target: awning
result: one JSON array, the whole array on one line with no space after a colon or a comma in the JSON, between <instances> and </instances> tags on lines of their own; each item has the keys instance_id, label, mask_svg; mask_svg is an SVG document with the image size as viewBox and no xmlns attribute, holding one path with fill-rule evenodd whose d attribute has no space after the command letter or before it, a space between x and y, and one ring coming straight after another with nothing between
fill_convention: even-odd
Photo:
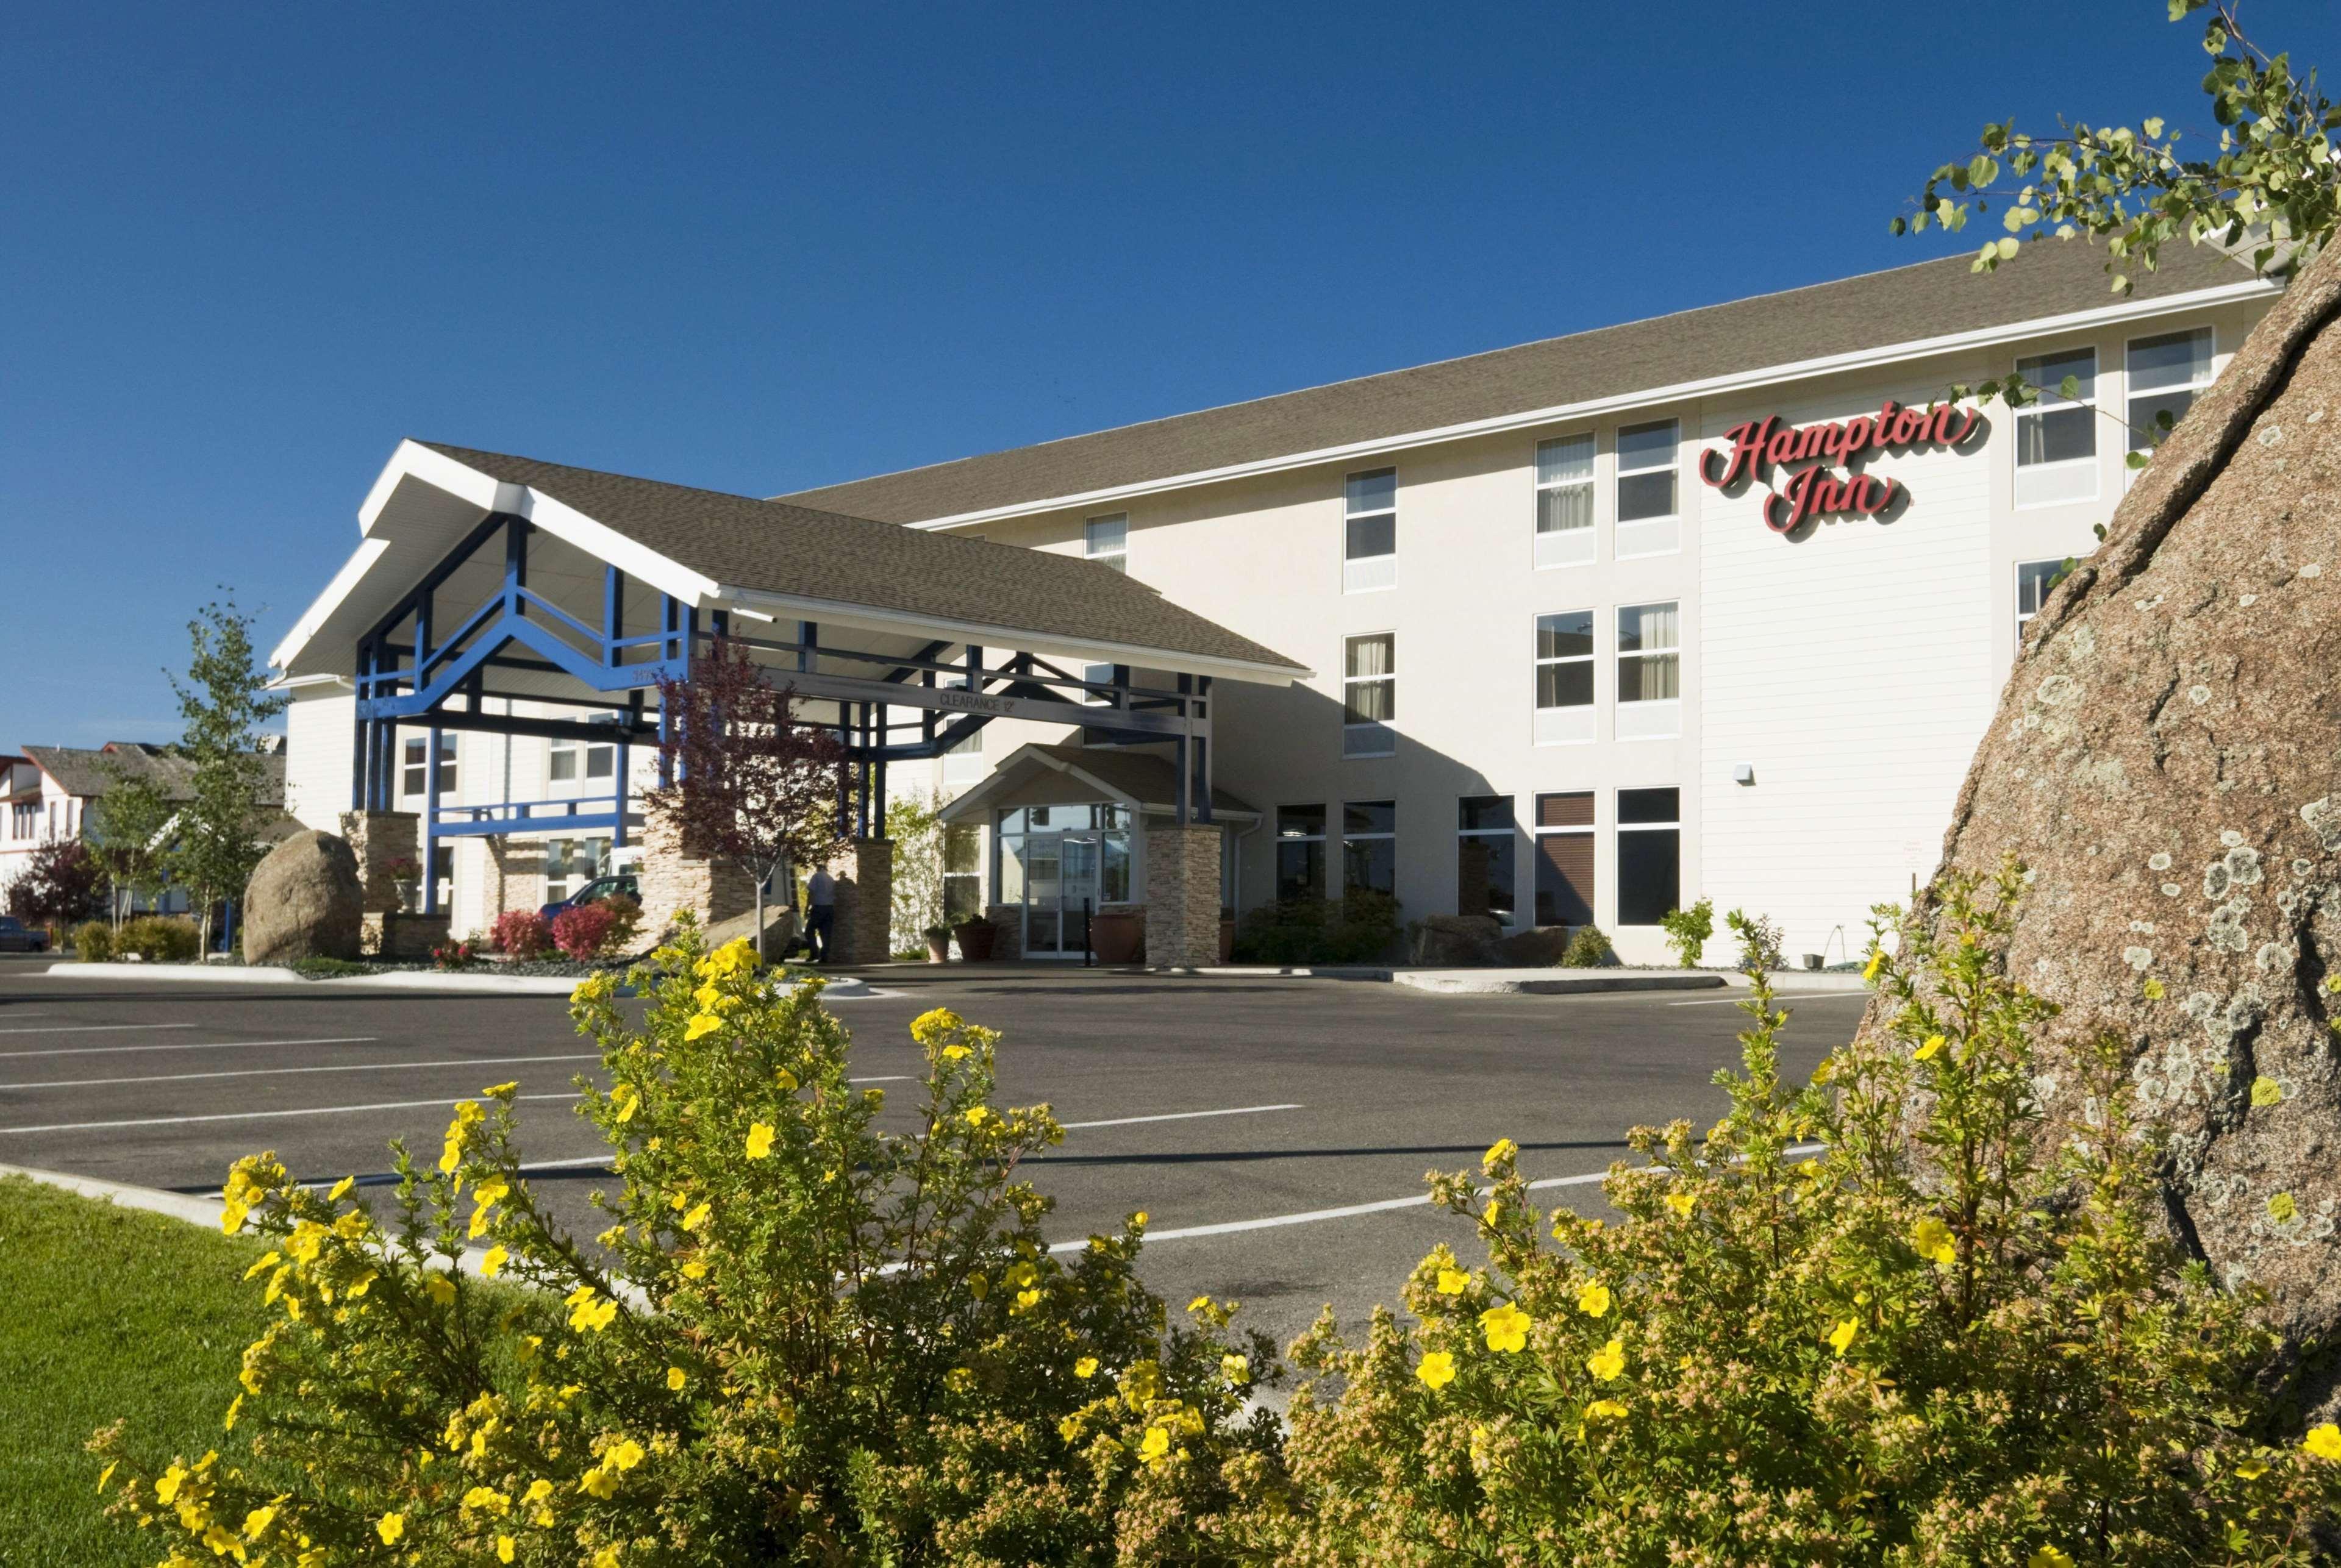
<instances>
[{"instance_id":1,"label":"awning","mask_svg":"<svg viewBox=\"0 0 2341 1568\"><path fill-rule=\"evenodd\" d=\"M946 822L988 822L992 810L1020 807L1108 803L1124 806L1141 815L1169 816L1173 812L1178 779L1176 768L1168 759L1123 748L1084 748L1078 745L1027 744L1007 757L985 781L945 805L938 814ZM1212 792L1212 815L1246 823L1258 823L1263 813L1227 791L1215 788Z\"/></svg>"}]
</instances>

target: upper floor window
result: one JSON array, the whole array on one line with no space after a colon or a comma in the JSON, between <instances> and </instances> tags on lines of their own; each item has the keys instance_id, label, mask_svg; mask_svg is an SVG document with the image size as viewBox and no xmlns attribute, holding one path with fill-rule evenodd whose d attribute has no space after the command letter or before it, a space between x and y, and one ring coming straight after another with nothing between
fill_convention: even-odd
<instances>
[{"instance_id":1,"label":"upper floor window","mask_svg":"<svg viewBox=\"0 0 2341 1568\"><path fill-rule=\"evenodd\" d=\"M1536 450L1537 521L1535 563L1539 568L1590 564L1596 558L1593 505L1595 441L1589 433L1539 442Z\"/></svg>"},{"instance_id":2,"label":"upper floor window","mask_svg":"<svg viewBox=\"0 0 2341 1568\"><path fill-rule=\"evenodd\" d=\"M1537 617L1535 659L1536 686L1534 742L1539 745L1592 741L1594 738L1594 611L1586 609Z\"/></svg>"},{"instance_id":3,"label":"upper floor window","mask_svg":"<svg viewBox=\"0 0 2341 1568\"><path fill-rule=\"evenodd\" d=\"M37 803L15 804L12 810L13 836L22 841L34 838L38 829L39 809Z\"/></svg>"},{"instance_id":4,"label":"upper floor window","mask_svg":"<svg viewBox=\"0 0 2341 1568\"><path fill-rule=\"evenodd\" d=\"M1396 748L1391 726L1395 717L1395 633L1382 632L1344 639L1344 755L1350 757L1390 755Z\"/></svg>"},{"instance_id":5,"label":"upper floor window","mask_svg":"<svg viewBox=\"0 0 2341 1568\"><path fill-rule=\"evenodd\" d=\"M2152 452L2212 381L2213 333L2208 326L2130 341L2127 346L2127 422L2130 428L2130 451Z\"/></svg>"},{"instance_id":6,"label":"upper floor window","mask_svg":"<svg viewBox=\"0 0 2341 1568\"><path fill-rule=\"evenodd\" d=\"M1679 733L1680 685L1680 618L1679 602L1619 607L1618 613L1617 670L1618 739L1662 738Z\"/></svg>"},{"instance_id":7,"label":"upper floor window","mask_svg":"<svg viewBox=\"0 0 2341 1568\"><path fill-rule=\"evenodd\" d=\"M2016 504L2022 507L2093 500L2098 492L2096 437L2096 352L2091 347L2017 360L2017 373L2038 392L2038 402L2016 412Z\"/></svg>"},{"instance_id":8,"label":"upper floor window","mask_svg":"<svg viewBox=\"0 0 2341 1568\"><path fill-rule=\"evenodd\" d=\"M2027 626L2038 611L2055 585L2067 573L2068 564L2064 559L2017 563L2016 630L2017 644L2020 648Z\"/></svg>"},{"instance_id":9,"label":"upper floor window","mask_svg":"<svg viewBox=\"0 0 2341 1568\"><path fill-rule=\"evenodd\" d=\"M1679 422L1672 419L1621 428L1618 432L1616 535L1615 552L1620 558L1671 552L1679 548L1678 491Z\"/></svg>"},{"instance_id":10,"label":"upper floor window","mask_svg":"<svg viewBox=\"0 0 2341 1568\"><path fill-rule=\"evenodd\" d=\"M420 797L426 792L428 764L428 742L425 737L409 736L403 741L401 791L404 796ZM457 745L454 734L443 732L439 736L438 757L438 790L443 797L457 792Z\"/></svg>"},{"instance_id":11,"label":"upper floor window","mask_svg":"<svg viewBox=\"0 0 2341 1568\"><path fill-rule=\"evenodd\" d=\"M589 780L610 780L615 779L615 743L591 743L570 739L555 739L551 742L548 753L548 779L553 783L572 783L583 779Z\"/></svg>"},{"instance_id":12,"label":"upper floor window","mask_svg":"<svg viewBox=\"0 0 2341 1568\"><path fill-rule=\"evenodd\" d=\"M1393 467L1348 475L1345 489L1345 526L1344 590L1351 592L1394 587L1396 580L1397 471Z\"/></svg>"},{"instance_id":13,"label":"upper floor window","mask_svg":"<svg viewBox=\"0 0 2341 1568\"><path fill-rule=\"evenodd\" d=\"M1126 513L1116 513L1088 519L1084 525L1084 551L1086 557L1126 572L1126 549L1128 521Z\"/></svg>"}]
</instances>

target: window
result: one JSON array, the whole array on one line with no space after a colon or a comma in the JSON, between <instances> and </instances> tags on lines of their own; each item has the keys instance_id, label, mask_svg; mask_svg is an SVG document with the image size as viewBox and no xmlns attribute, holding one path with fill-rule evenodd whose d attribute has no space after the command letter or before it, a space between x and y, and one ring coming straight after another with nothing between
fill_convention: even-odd
<instances>
[{"instance_id":1,"label":"window","mask_svg":"<svg viewBox=\"0 0 2341 1568\"><path fill-rule=\"evenodd\" d=\"M609 860L611 841L607 836L573 839L551 839L546 841L545 857L546 902L561 902L599 876Z\"/></svg>"},{"instance_id":2,"label":"window","mask_svg":"<svg viewBox=\"0 0 2341 1568\"><path fill-rule=\"evenodd\" d=\"M2165 437L2159 420L2166 414L2174 426L2212 381L2213 332L2205 327L2130 341L2127 348L2127 410L2130 452L2150 452Z\"/></svg>"},{"instance_id":3,"label":"window","mask_svg":"<svg viewBox=\"0 0 2341 1568\"><path fill-rule=\"evenodd\" d=\"M1536 705L1533 739L1536 744L1585 743L1594 740L1594 613L1589 609L1537 617L1535 654Z\"/></svg>"},{"instance_id":4,"label":"window","mask_svg":"<svg viewBox=\"0 0 2341 1568\"><path fill-rule=\"evenodd\" d=\"M408 737L403 739L401 791L405 796L419 797L426 792L427 739L423 737ZM452 733L442 733L439 739L439 789L442 796L453 795L457 789L456 759L456 739Z\"/></svg>"},{"instance_id":5,"label":"window","mask_svg":"<svg viewBox=\"0 0 2341 1568\"><path fill-rule=\"evenodd\" d=\"M972 824L950 823L943 826L942 892L944 923L953 925L983 913L980 866L980 830Z\"/></svg>"},{"instance_id":6,"label":"window","mask_svg":"<svg viewBox=\"0 0 2341 1568\"><path fill-rule=\"evenodd\" d=\"M1508 926L1514 918L1513 808L1508 796L1464 797L1459 800L1458 873L1457 912L1460 915L1491 915Z\"/></svg>"},{"instance_id":7,"label":"window","mask_svg":"<svg viewBox=\"0 0 2341 1568\"><path fill-rule=\"evenodd\" d=\"M2019 649L2027 623L2038 611L2054 587L2067 573L2069 564L2063 560L2017 563L2017 601L2016 631Z\"/></svg>"},{"instance_id":8,"label":"window","mask_svg":"<svg viewBox=\"0 0 2341 1568\"><path fill-rule=\"evenodd\" d=\"M2085 348L2017 360L2017 374L2039 392L2038 403L2018 411L2016 416L2016 504L2022 507L2093 500L2098 492L2096 460L2095 350ZM2063 388L2068 379L2074 385L2069 396Z\"/></svg>"},{"instance_id":9,"label":"window","mask_svg":"<svg viewBox=\"0 0 2341 1568\"><path fill-rule=\"evenodd\" d=\"M1081 669L1081 677L1083 681L1098 686L1111 686L1115 680L1116 666L1109 663L1085 663ZM1083 690L1077 700L1088 706L1113 706L1113 697L1109 691Z\"/></svg>"},{"instance_id":10,"label":"window","mask_svg":"<svg viewBox=\"0 0 2341 1568\"><path fill-rule=\"evenodd\" d=\"M1671 552L1679 548L1679 528L1677 513L1679 427L1677 421L1669 420L1620 428L1618 433L1617 465L1616 553L1619 558Z\"/></svg>"},{"instance_id":11,"label":"window","mask_svg":"<svg viewBox=\"0 0 2341 1568\"><path fill-rule=\"evenodd\" d=\"M1657 926L1664 915L1679 908L1680 874L1679 792L1675 788L1621 789L1618 796L1618 922L1621 926Z\"/></svg>"},{"instance_id":12,"label":"window","mask_svg":"<svg viewBox=\"0 0 2341 1568\"><path fill-rule=\"evenodd\" d=\"M1618 612L1617 738L1622 740L1670 737L1679 731L1679 608L1674 601L1656 604L1620 607Z\"/></svg>"},{"instance_id":13,"label":"window","mask_svg":"<svg viewBox=\"0 0 2341 1568\"><path fill-rule=\"evenodd\" d=\"M1391 467L1349 475L1346 481L1344 592L1357 592L1394 587L1396 580L1397 471Z\"/></svg>"},{"instance_id":14,"label":"window","mask_svg":"<svg viewBox=\"0 0 2341 1568\"><path fill-rule=\"evenodd\" d=\"M1594 832L1594 797L1590 791L1539 795L1536 799L1535 839L1535 923L1539 926L1578 926L1593 924L1595 893Z\"/></svg>"},{"instance_id":15,"label":"window","mask_svg":"<svg viewBox=\"0 0 2341 1568\"><path fill-rule=\"evenodd\" d=\"M1395 738L1393 730L1395 690L1394 633L1387 632L1347 638L1344 641L1344 756L1349 757L1384 756L1395 753Z\"/></svg>"},{"instance_id":16,"label":"window","mask_svg":"<svg viewBox=\"0 0 2341 1568\"><path fill-rule=\"evenodd\" d=\"M1115 513L1086 520L1084 526L1084 553L1087 558L1126 572L1126 546L1128 521L1126 513Z\"/></svg>"},{"instance_id":17,"label":"window","mask_svg":"<svg viewBox=\"0 0 2341 1568\"><path fill-rule=\"evenodd\" d=\"M37 833L40 811L37 803L20 803L14 806L12 812L14 836L20 840L31 839Z\"/></svg>"},{"instance_id":18,"label":"window","mask_svg":"<svg viewBox=\"0 0 2341 1568\"><path fill-rule=\"evenodd\" d=\"M1344 894L1360 889L1395 896L1395 803L1391 801L1346 802L1343 808L1342 861Z\"/></svg>"},{"instance_id":19,"label":"window","mask_svg":"<svg viewBox=\"0 0 2341 1568\"><path fill-rule=\"evenodd\" d=\"M584 779L612 781L615 775L616 746L613 743L587 743L572 740L556 739L551 742L548 756L548 779L553 783L573 783L580 779L581 755Z\"/></svg>"},{"instance_id":20,"label":"window","mask_svg":"<svg viewBox=\"0 0 2341 1568\"><path fill-rule=\"evenodd\" d=\"M1280 902L1324 897L1327 813L1322 804L1280 807L1277 814L1276 869L1276 899Z\"/></svg>"},{"instance_id":21,"label":"window","mask_svg":"<svg viewBox=\"0 0 2341 1568\"><path fill-rule=\"evenodd\" d=\"M1539 568L1589 564L1596 559L1593 506L1595 441L1591 433L1539 442L1536 455L1537 509L1535 565Z\"/></svg>"},{"instance_id":22,"label":"window","mask_svg":"<svg viewBox=\"0 0 2341 1568\"><path fill-rule=\"evenodd\" d=\"M443 914L450 910L453 899L455 849L452 843L434 844L432 853L432 872L435 898L435 908Z\"/></svg>"}]
</instances>

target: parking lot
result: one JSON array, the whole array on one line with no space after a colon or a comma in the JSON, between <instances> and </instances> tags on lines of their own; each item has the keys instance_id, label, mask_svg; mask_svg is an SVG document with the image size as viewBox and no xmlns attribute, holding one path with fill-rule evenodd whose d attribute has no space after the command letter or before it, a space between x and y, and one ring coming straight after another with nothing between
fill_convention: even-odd
<instances>
[{"instance_id":1,"label":"parking lot","mask_svg":"<svg viewBox=\"0 0 2341 1568\"><path fill-rule=\"evenodd\" d=\"M1704 1125L1724 1108L1711 1075L1735 1060L1741 1015L1722 992L1453 998L1360 982L1153 978L1081 971L989 978L941 968L874 974L886 995L834 1005L854 1033L860 1076L898 1084L921 1071L907 1023L939 1005L1002 1031L1002 1101L1051 1104L1068 1129L1063 1146L1027 1168L1057 1205L1047 1232L1072 1244L1139 1207L1151 1212L1146 1277L1176 1305L1200 1291L1243 1300L1246 1320L1284 1344L1328 1303L1356 1322L1439 1239L1471 1253L1469 1227L1420 1203L1425 1170L1470 1166L1498 1136L1517 1139L1530 1178L1593 1177L1622 1153L1626 1127L1685 1115ZM609 1182L597 1135L573 1116L574 1076L597 1065L556 997L47 978L45 959L0 958L0 1162L183 1191L213 1192L236 1156L271 1147L304 1179L386 1173L391 1137L434 1152L452 1102L496 1081L519 1080L528 1161L574 1162L535 1176L579 1232L599 1231L587 1195ZM1800 1075L1853 1028L1865 997L1827 992L1792 998L1787 1067ZM1598 1206L1597 1185L1555 1186L1545 1199Z\"/></svg>"}]
</instances>

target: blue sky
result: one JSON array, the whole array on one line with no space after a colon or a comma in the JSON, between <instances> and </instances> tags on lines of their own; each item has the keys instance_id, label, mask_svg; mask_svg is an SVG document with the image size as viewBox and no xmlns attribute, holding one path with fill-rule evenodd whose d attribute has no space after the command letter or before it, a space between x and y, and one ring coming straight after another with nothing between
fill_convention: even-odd
<instances>
[{"instance_id":1,"label":"blue sky","mask_svg":"<svg viewBox=\"0 0 2341 1568\"><path fill-rule=\"evenodd\" d=\"M2161 0L1899 6L1001 6L49 5L32 0L0 16L0 746L174 735L164 666L182 663L189 611L225 583L275 640L356 543L354 508L398 438L411 434L760 495L1012 445L1928 258L1955 245L1888 237L1886 223L1932 167L2006 114L2201 123L2199 25L2166 25ZM2332 14L2304 0L2260 0L2246 19L2303 60L2335 59Z\"/></svg>"}]
</instances>

